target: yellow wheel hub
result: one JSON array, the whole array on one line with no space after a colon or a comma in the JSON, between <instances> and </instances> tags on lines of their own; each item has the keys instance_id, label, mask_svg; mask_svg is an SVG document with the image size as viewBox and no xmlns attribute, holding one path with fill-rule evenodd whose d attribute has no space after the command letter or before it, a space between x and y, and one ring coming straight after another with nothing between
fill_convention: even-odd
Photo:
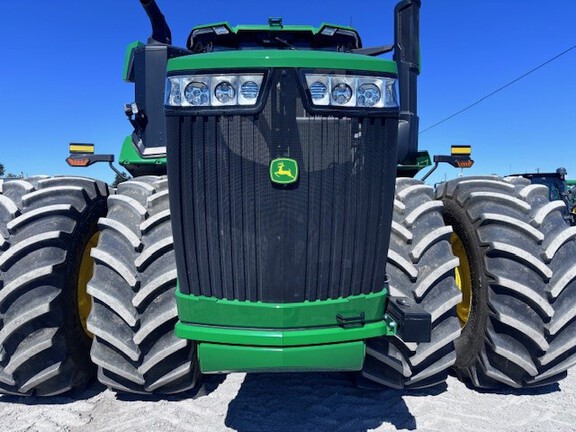
<instances>
[{"instance_id":1,"label":"yellow wheel hub","mask_svg":"<svg viewBox=\"0 0 576 432\"><path fill-rule=\"evenodd\" d=\"M83 328L86 334L91 338L94 336L87 330L87 319L92 307L92 298L87 292L87 285L93 274L94 267L94 263L90 255L91 249L97 245L99 233L95 233L89 240L83 252L80 267L78 278L77 293L78 314Z\"/></svg>"},{"instance_id":2,"label":"yellow wheel hub","mask_svg":"<svg viewBox=\"0 0 576 432\"><path fill-rule=\"evenodd\" d=\"M455 256L458 257L460 262L455 271L455 280L458 287L462 293L462 301L457 306L457 315L463 328L465 326L469 318L471 308L472 296L472 280L469 261L463 244L459 236L453 233L451 237L451 241L452 251Z\"/></svg>"}]
</instances>

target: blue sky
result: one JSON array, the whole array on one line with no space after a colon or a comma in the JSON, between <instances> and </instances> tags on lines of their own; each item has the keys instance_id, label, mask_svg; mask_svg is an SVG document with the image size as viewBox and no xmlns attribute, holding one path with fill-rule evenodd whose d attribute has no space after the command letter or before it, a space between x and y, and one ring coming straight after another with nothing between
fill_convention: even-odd
<instances>
[{"instance_id":1,"label":"blue sky","mask_svg":"<svg viewBox=\"0 0 576 432\"><path fill-rule=\"evenodd\" d=\"M83 170L69 168L65 163L69 142L90 142L96 144L96 152L118 154L123 138L132 131L121 107L133 99L133 88L121 80L125 46L135 40L145 41L150 33L149 23L137 0L64 1L0 0L0 37L3 43L0 67L0 160L7 172L33 174L71 174L86 175L112 181L114 176L106 165L97 165ZM576 2L553 3L541 0L423 0L421 15L422 73L419 82L419 112L422 130L454 113L566 49L576 44L573 19L576 14ZM471 144L476 164L464 174L504 174L529 171L553 171L561 165L567 168L569 176L576 178L576 79L576 49L454 119L420 135L420 148L435 154L447 153L452 144ZM192 25L226 20L232 23L266 23L269 16L282 16L286 24L350 23L360 31L365 47L393 42L393 0L327 3L297 0L283 2L247 1L196 2L180 0L158 0L172 30L174 44L183 46ZM457 176L459 170L441 166L430 182Z\"/></svg>"}]
</instances>

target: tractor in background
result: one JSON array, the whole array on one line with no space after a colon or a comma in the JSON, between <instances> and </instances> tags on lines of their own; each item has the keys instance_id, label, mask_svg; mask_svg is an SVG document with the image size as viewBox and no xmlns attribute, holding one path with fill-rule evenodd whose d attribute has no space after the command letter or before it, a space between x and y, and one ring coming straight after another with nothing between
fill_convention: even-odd
<instances>
[{"instance_id":1,"label":"tractor in background","mask_svg":"<svg viewBox=\"0 0 576 432\"><path fill-rule=\"evenodd\" d=\"M565 168L558 168L555 172L535 173L530 173L516 174L516 176L520 176L530 180L531 183L544 185L548 188L550 201L559 200L563 201L565 205L564 214L565 220L571 225L576 225L576 191L574 187L576 184L576 180L566 180L567 172Z\"/></svg>"}]
</instances>

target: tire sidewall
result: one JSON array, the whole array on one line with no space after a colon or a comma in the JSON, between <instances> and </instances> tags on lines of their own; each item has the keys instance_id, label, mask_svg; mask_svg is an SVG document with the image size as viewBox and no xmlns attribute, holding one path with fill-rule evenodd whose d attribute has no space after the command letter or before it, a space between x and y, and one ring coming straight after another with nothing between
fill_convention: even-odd
<instances>
[{"instance_id":1,"label":"tire sidewall","mask_svg":"<svg viewBox=\"0 0 576 432\"><path fill-rule=\"evenodd\" d=\"M464 369L473 365L480 354L485 343L484 338L487 328L489 315L488 296L488 288L489 284L484 269L484 249L477 235L477 228L470 220L465 210L452 200L444 198L444 218L446 225L451 225L455 234L459 237L463 244L470 267L472 297L468 319L462 329L461 335L455 342L457 356L456 369Z\"/></svg>"},{"instance_id":2,"label":"tire sidewall","mask_svg":"<svg viewBox=\"0 0 576 432\"><path fill-rule=\"evenodd\" d=\"M68 249L69 258L65 264L62 299L63 315L63 330L69 353L77 367L77 371L86 376L77 378L88 381L94 375L96 368L90 359L90 348L93 340L85 331L82 325L79 313L78 294L78 282L83 253L91 237L98 232L97 220L106 213L106 197L99 197L96 202L90 204L86 210L80 217L74 232L70 235L70 245Z\"/></svg>"}]
</instances>

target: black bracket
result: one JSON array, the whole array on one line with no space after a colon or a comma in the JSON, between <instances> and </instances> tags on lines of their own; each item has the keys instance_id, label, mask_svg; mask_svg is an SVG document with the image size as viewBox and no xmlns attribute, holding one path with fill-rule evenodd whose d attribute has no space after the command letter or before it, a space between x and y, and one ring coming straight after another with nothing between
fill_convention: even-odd
<instances>
[{"instance_id":1,"label":"black bracket","mask_svg":"<svg viewBox=\"0 0 576 432\"><path fill-rule=\"evenodd\" d=\"M141 137L145 129L148 122L147 116L143 110L139 107L137 103L132 103L124 105L124 111L135 131L138 136Z\"/></svg>"},{"instance_id":2,"label":"black bracket","mask_svg":"<svg viewBox=\"0 0 576 432\"><path fill-rule=\"evenodd\" d=\"M405 342L410 342L423 343L431 341L431 315L413 300L407 297L401 297L389 296L386 311L398 325L397 336Z\"/></svg>"},{"instance_id":3,"label":"black bracket","mask_svg":"<svg viewBox=\"0 0 576 432\"><path fill-rule=\"evenodd\" d=\"M125 174L120 171L113 165L114 159L114 154L93 154L73 153L68 156L66 160L67 164L72 167L86 167L96 163L103 162L108 162L111 169L117 174L121 177L127 180L128 178Z\"/></svg>"},{"instance_id":4,"label":"black bracket","mask_svg":"<svg viewBox=\"0 0 576 432\"><path fill-rule=\"evenodd\" d=\"M339 313L336 317L339 326L345 329L352 328L363 327L365 324L365 314L366 313L362 312L358 314L346 314L346 315Z\"/></svg>"},{"instance_id":5,"label":"black bracket","mask_svg":"<svg viewBox=\"0 0 576 432\"><path fill-rule=\"evenodd\" d=\"M473 166L474 162L469 155L435 155L433 158L434 164L433 168L427 173L422 177L421 181L425 181L437 168L440 163L447 163L451 165L456 168L469 168Z\"/></svg>"}]
</instances>

